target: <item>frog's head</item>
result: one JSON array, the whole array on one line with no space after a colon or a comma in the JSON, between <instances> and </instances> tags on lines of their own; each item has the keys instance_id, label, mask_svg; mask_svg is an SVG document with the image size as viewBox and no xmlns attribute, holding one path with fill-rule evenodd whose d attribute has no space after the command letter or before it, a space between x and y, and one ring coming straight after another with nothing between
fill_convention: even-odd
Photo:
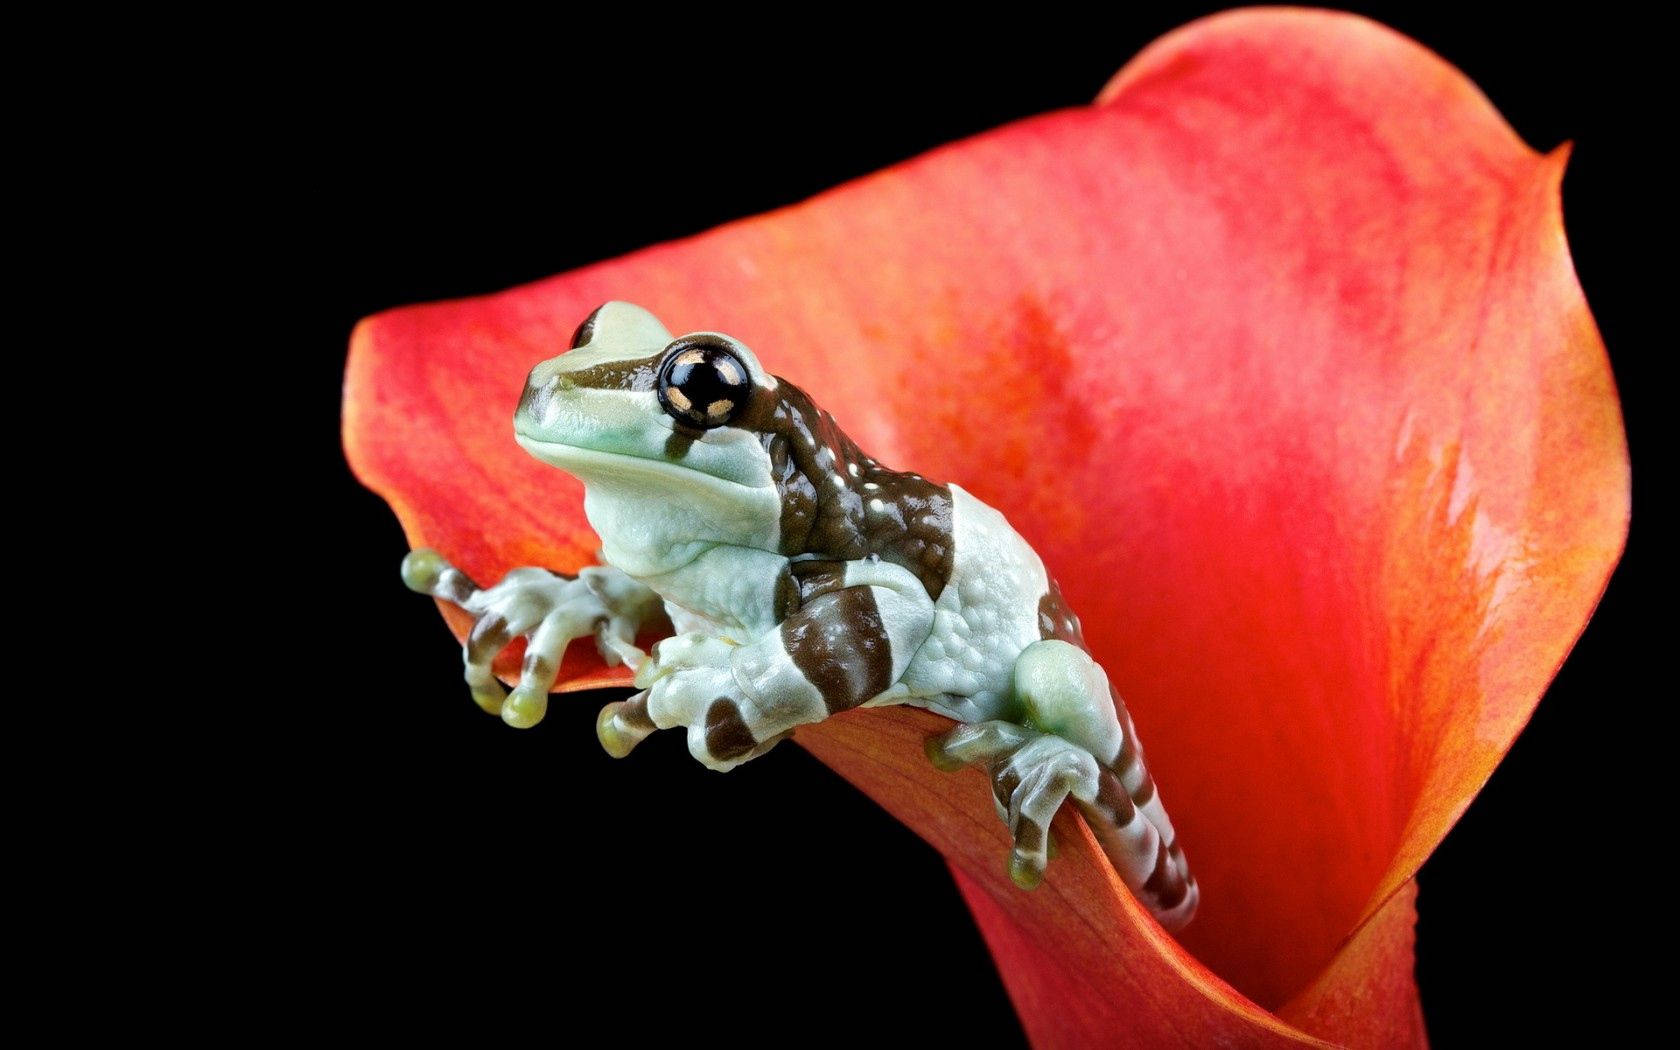
<instances>
[{"instance_id":1,"label":"frog's head","mask_svg":"<svg viewBox=\"0 0 1680 1050\"><path fill-rule=\"evenodd\" d=\"M533 368L514 418L517 440L531 454L580 478L587 488L586 510L609 551L631 559L630 548L664 552L661 562L681 557L684 545L726 543L776 550L781 505L769 455L754 423L772 411L779 385L744 344L720 333L700 332L674 338L650 312L627 302L613 301L602 305L580 325L568 351ZM635 558L648 573L657 567Z\"/></svg>"}]
</instances>

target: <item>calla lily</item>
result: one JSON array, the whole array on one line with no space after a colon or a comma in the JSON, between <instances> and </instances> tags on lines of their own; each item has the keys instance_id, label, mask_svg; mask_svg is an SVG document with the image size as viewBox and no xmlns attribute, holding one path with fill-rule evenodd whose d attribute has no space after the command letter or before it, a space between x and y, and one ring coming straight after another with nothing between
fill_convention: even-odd
<instances>
[{"instance_id":1,"label":"calla lily","mask_svg":"<svg viewBox=\"0 0 1680 1050\"><path fill-rule=\"evenodd\" d=\"M988 941L1030 1037L1041 1045L1423 1043L1412 965L1415 873L1505 753L1591 613L1623 546L1629 510L1627 453L1608 361L1567 257L1558 190L1568 151L1531 152L1462 75L1416 44L1360 17L1271 9L1214 16L1164 37L1126 65L1091 106L1030 119L929 153L801 204L494 296L392 310L363 322L353 335L344 416L346 450L358 475L392 504L413 546L436 547L479 580L527 563L572 570L595 560L578 485L517 448L508 424L527 369L565 346L577 322L608 298L643 303L676 330L727 330L819 400L868 451L890 464L959 483L1004 512L1046 559L1132 712L1202 885L1201 913L1174 941L1122 886L1076 815L1058 818L1061 853L1039 891L1016 890L1002 869L1008 841L977 773L935 772L921 744L949 724L924 711L853 711L794 737L942 851ZM566 690L627 681L578 644L561 671Z\"/></svg>"}]
</instances>

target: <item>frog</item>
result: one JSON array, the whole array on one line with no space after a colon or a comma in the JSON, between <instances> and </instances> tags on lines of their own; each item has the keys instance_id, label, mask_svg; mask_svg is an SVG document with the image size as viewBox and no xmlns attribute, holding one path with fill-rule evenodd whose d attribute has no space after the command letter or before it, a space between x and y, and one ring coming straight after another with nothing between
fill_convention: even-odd
<instances>
[{"instance_id":1,"label":"frog","mask_svg":"<svg viewBox=\"0 0 1680 1050\"><path fill-rule=\"evenodd\" d=\"M573 574L524 565L482 588L436 550L416 549L402 560L408 587L459 606L474 618L463 647L464 679L475 702L517 728L542 720L567 646L592 636L605 662L632 671L635 695L605 705L596 722L598 741L620 759L657 730L683 729L693 758L723 772L762 756L800 728L862 708L909 704L947 717L956 725L926 741L927 758L941 771L981 768L1012 843L1004 864L1014 884L1029 890L1043 882L1051 851L1050 822L1064 803L1077 807L1122 881L1169 932L1182 928L1195 913L1200 894L1148 766L1130 712L1083 640L1081 624L1040 557L999 512L959 486L891 468L864 452L804 390L768 372L743 341L713 330L674 336L651 311L618 299L597 307L577 328L567 350L531 368L514 415L514 438L527 453L583 482L585 515L600 539L600 562ZM526 640L517 686L507 691L491 668L495 657L518 638ZM668 634L645 651L636 644L644 630Z\"/></svg>"}]
</instances>

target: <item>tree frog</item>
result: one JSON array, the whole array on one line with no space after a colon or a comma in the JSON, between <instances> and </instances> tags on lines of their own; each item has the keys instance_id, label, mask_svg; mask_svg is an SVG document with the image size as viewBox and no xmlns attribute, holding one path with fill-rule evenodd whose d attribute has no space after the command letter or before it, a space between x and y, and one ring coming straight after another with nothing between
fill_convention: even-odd
<instances>
[{"instance_id":1,"label":"tree frog","mask_svg":"<svg viewBox=\"0 0 1680 1050\"><path fill-rule=\"evenodd\" d=\"M1123 880L1169 930L1190 921L1199 896L1124 705L1084 646L1080 625L1038 556L998 512L959 487L889 468L860 449L804 391L767 372L743 342L711 330L673 337L653 314L627 301L600 306L578 327L570 349L532 369L514 418L515 438L531 455L580 478L604 563L572 576L525 566L483 590L432 550L413 550L402 566L409 587L458 604L476 618L464 651L465 678L477 703L519 728L541 720L567 643L593 634L607 662L631 667L640 693L602 709L596 729L606 751L621 758L654 730L685 727L691 755L713 769L728 770L767 752L796 728L860 707L910 703L961 723L928 743L929 758L943 770L978 764L989 774L996 810L1012 831L1009 874L1029 890L1044 878L1051 818L1067 799L1083 813ZM528 641L519 684L507 694L490 669L495 654L521 635ZM646 654L634 644L638 631L665 615L675 631Z\"/></svg>"}]
</instances>

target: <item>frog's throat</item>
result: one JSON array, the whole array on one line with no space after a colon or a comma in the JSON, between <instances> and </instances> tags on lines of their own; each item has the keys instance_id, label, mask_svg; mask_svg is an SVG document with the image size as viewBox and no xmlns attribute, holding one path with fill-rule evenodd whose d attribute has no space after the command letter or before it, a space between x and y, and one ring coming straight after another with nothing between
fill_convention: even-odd
<instances>
[{"instance_id":1,"label":"frog's throat","mask_svg":"<svg viewBox=\"0 0 1680 1050\"><path fill-rule=\"evenodd\" d=\"M662 481L668 485L673 496L697 489L702 489L719 498L738 501L760 492L760 487L720 477L694 467L627 453L603 451L559 442L541 441L516 432L515 439L527 452L539 460L576 476L587 485L600 483Z\"/></svg>"}]
</instances>

